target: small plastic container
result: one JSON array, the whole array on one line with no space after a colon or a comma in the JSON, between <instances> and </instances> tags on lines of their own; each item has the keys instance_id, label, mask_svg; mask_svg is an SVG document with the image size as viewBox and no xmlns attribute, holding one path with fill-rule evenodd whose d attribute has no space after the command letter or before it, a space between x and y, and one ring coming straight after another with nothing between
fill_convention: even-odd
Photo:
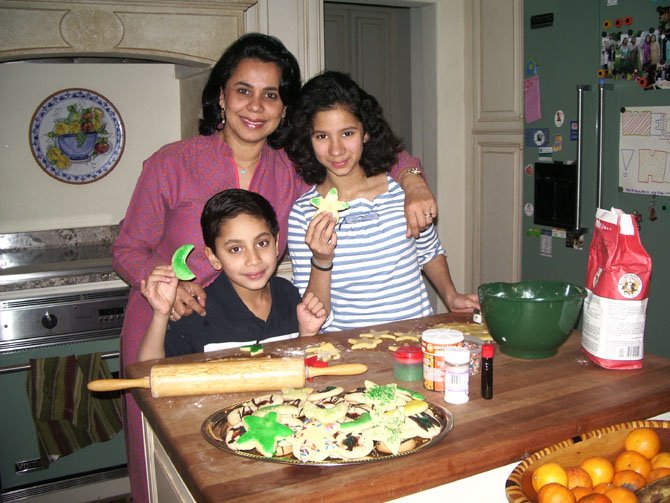
<instances>
[{"instance_id":1,"label":"small plastic container","mask_svg":"<svg viewBox=\"0 0 670 503\"><path fill-rule=\"evenodd\" d=\"M424 386L427 390L444 392L445 365L444 354L445 349L452 346L461 346L464 339L463 333L457 330L444 328L438 328L436 329L428 329L423 332L421 338L423 353L423 374Z\"/></svg>"},{"instance_id":2,"label":"small plastic container","mask_svg":"<svg viewBox=\"0 0 670 503\"><path fill-rule=\"evenodd\" d=\"M470 349L462 347L450 347L444 350L444 355L446 367L444 389L445 387L444 398L447 403L454 404L462 404L469 401L470 356Z\"/></svg>"},{"instance_id":3,"label":"small plastic container","mask_svg":"<svg viewBox=\"0 0 670 503\"><path fill-rule=\"evenodd\" d=\"M415 382L423 380L423 354L421 346L402 346L397 349L393 355L394 360L393 365L393 373L396 380L407 382Z\"/></svg>"}]
</instances>

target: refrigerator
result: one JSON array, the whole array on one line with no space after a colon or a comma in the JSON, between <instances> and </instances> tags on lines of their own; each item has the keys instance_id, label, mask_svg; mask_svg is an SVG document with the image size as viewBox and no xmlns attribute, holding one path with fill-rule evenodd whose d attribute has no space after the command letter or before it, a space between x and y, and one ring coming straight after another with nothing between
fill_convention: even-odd
<instances>
[{"instance_id":1,"label":"refrigerator","mask_svg":"<svg viewBox=\"0 0 670 503\"><path fill-rule=\"evenodd\" d=\"M525 0L524 5L524 128L522 280L556 279L584 286L589 248L593 234L596 208L617 208L635 216L642 242L653 261L645 323L644 352L670 357L670 172L670 0Z\"/></svg>"}]
</instances>

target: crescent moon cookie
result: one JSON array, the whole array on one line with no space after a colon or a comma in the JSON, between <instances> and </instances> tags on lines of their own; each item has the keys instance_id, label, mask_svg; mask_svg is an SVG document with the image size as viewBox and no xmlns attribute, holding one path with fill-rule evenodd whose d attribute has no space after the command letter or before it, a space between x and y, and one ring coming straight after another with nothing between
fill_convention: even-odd
<instances>
[{"instance_id":1,"label":"crescent moon cookie","mask_svg":"<svg viewBox=\"0 0 670 503\"><path fill-rule=\"evenodd\" d=\"M194 244L186 244L179 247L174 253L172 257L171 264L177 278L183 281L188 281L195 278L195 274L190 270L186 264L186 260L188 256L194 248Z\"/></svg>"},{"instance_id":2,"label":"crescent moon cookie","mask_svg":"<svg viewBox=\"0 0 670 503\"><path fill-rule=\"evenodd\" d=\"M255 449L261 454L266 457L272 457L275 452L276 446L279 440L293 435L293 430L289 427L277 422L277 412L271 412L262 417L256 416L245 416L243 419L247 431L239 437L236 443L237 448L243 450Z\"/></svg>"},{"instance_id":3,"label":"crescent moon cookie","mask_svg":"<svg viewBox=\"0 0 670 503\"><path fill-rule=\"evenodd\" d=\"M349 203L338 200L338 194L337 190L334 186L328 192L325 197L320 196L314 197L310 199L310 204L317 208L316 214L327 212L331 213L336 220L339 220L339 212L349 208Z\"/></svg>"}]
</instances>

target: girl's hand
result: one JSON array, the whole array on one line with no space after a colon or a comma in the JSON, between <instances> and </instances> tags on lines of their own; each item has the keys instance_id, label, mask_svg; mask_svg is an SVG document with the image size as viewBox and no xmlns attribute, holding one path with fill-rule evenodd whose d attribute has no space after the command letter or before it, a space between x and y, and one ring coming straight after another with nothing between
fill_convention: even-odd
<instances>
[{"instance_id":1,"label":"girl's hand","mask_svg":"<svg viewBox=\"0 0 670 503\"><path fill-rule=\"evenodd\" d=\"M317 334L327 317L327 312L322 301L310 292L307 292L297 308L297 315L299 326L299 334L301 337L308 336L313 336Z\"/></svg>"},{"instance_id":2,"label":"girl's hand","mask_svg":"<svg viewBox=\"0 0 670 503\"><path fill-rule=\"evenodd\" d=\"M335 226L337 222L333 216L329 213L320 213L315 216L309 224L306 232L305 241L317 261L324 264L331 263L334 257L334 252L337 242L337 236L335 232Z\"/></svg>"},{"instance_id":3,"label":"girl's hand","mask_svg":"<svg viewBox=\"0 0 670 503\"><path fill-rule=\"evenodd\" d=\"M151 273L146 280L141 280L141 292L156 312L165 316L169 316L176 297L177 288L179 281L169 264L162 266L157 266Z\"/></svg>"},{"instance_id":4,"label":"girl's hand","mask_svg":"<svg viewBox=\"0 0 670 503\"><path fill-rule=\"evenodd\" d=\"M404 206L407 225L406 237L411 237L418 238L421 231L430 225L437 216L437 203L429 187L423 178L419 176L406 176L403 180L403 189L405 192L405 201Z\"/></svg>"},{"instance_id":5,"label":"girl's hand","mask_svg":"<svg viewBox=\"0 0 670 503\"><path fill-rule=\"evenodd\" d=\"M474 294L457 294L451 298L447 299L448 307L451 312L472 313L476 309L480 309L479 296L473 293Z\"/></svg>"},{"instance_id":6,"label":"girl's hand","mask_svg":"<svg viewBox=\"0 0 670 503\"><path fill-rule=\"evenodd\" d=\"M206 294L203 288L198 283L180 281L177 290L176 298L172 307L171 318L174 321L178 320L183 317L191 315L195 312L201 316L206 314L205 308Z\"/></svg>"}]
</instances>

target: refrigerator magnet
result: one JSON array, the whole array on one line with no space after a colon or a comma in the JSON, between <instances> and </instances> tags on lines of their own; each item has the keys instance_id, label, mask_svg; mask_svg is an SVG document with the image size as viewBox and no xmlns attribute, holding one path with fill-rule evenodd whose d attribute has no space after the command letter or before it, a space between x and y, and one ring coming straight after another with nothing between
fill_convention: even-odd
<instances>
[{"instance_id":1,"label":"refrigerator magnet","mask_svg":"<svg viewBox=\"0 0 670 503\"><path fill-rule=\"evenodd\" d=\"M562 110L557 110L554 115L554 123L557 128L563 127L564 123L564 114Z\"/></svg>"},{"instance_id":2,"label":"refrigerator magnet","mask_svg":"<svg viewBox=\"0 0 670 503\"><path fill-rule=\"evenodd\" d=\"M574 141L578 140L579 136L579 132L578 121L570 121L570 141Z\"/></svg>"},{"instance_id":3,"label":"refrigerator magnet","mask_svg":"<svg viewBox=\"0 0 670 503\"><path fill-rule=\"evenodd\" d=\"M533 174L533 166L530 164L528 164L524 167L524 171L527 176L532 176Z\"/></svg>"},{"instance_id":4,"label":"refrigerator magnet","mask_svg":"<svg viewBox=\"0 0 670 503\"><path fill-rule=\"evenodd\" d=\"M556 136L555 134L555 139L553 147L553 151L556 152L560 152L562 149L562 135L558 134Z\"/></svg>"},{"instance_id":5,"label":"refrigerator magnet","mask_svg":"<svg viewBox=\"0 0 670 503\"><path fill-rule=\"evenodd\" d=\"M529 202L524 205L524 214L528 217L529 217L533 216L534 212L534 204L530 202Z\"/></svg>"}]
</instances>

